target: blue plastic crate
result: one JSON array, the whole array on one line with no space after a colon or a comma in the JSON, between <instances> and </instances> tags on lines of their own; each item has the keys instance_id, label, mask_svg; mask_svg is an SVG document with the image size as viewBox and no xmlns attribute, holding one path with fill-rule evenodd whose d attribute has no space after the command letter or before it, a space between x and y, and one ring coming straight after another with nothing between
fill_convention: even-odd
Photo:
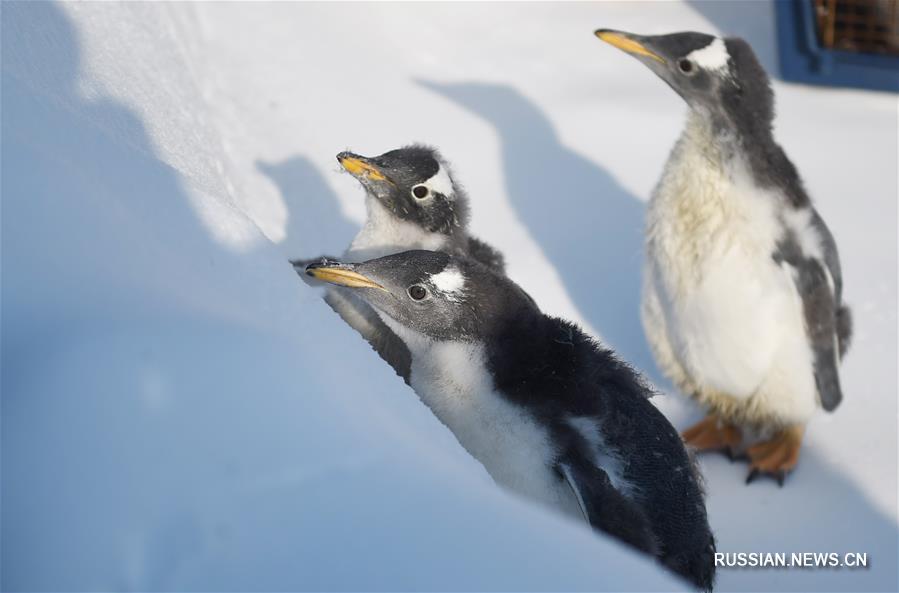
<instances>
[{"instance_id":1,"label":"blue plastic crate","mask_svg":"<svg viewBox=\"0 0 899 593\"><path fill-rule=\"evenodd\" d=\"M895 92L899 92L899 55L866 53L827 48L822 45L819 39L812 0L777 0L775 4L777 21L781 77L785 80L819 85L861 88Z\"/></svg>"}]
</instances>

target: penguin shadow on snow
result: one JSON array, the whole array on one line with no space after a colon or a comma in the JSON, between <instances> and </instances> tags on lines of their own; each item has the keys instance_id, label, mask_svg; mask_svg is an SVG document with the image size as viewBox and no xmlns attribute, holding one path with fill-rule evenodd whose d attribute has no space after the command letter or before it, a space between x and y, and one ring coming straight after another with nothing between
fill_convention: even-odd
<instances>
[{"instance_id":1,"label":"penguin shadow on snow","mask_svg":"<svg viewBox=\"0 0 899 593\"><path fill-rule=\"evenodd\" d=\"M186 349L177 333L161 342L179 354L180 359L150 345L164 330L158 313L183 303L189 291L203 299L205 286L221 278L220 270L241 269L241 258L209 236L175 170L159 157L144 122L129 106L104 93L87 100L78 88L86 67L77 29L61 5L45 2L4 4L3 11L3 289L4 309L27 293L40 314L3 319L3 403L3 537L18 544L2 548L3 590L166 589L184 565L201 556L207 532L197 536L194 520L179 519L171 530L165 514L133 535L147 553L135 558L146 570L137 584L114 568L97 569L122 556L111 530L117 518L129 525L149 497L162 496L157 484L180 483L197 474L194 455L166 454L196 440L194 423L184 430L175 415L149 415L138 379L149 368L158 377L178 377L180 360L195 359L194 365L208 372L200 387L165 390L166 397L177 398L178 418L201 417L213 428L227 423L219 394L241 378L215 365L199 348ZM54 385L37 381L32 349L33 335L41 336L41 359L51 361L46 368L65 371L58 361L77 346L94 353L114 335L130 340L98 384L94 373L109 360L90 361L66 391L31 392L39 398L5 397L11 385ZM159 277L160 257L166 261L170 290ZM225 445L217 455L238 455L238 449ZM127 381L120 365L132 365Z\"/></svg>"},{"instance_id":2,"label":"penguin shadow on snow","mask_svg":"<svg viewBox=\"0 0 899 593\"><path fill-rule=\"evenodd\" d=\"M313 258L323 255L339 257L358 231L360 226L343 215L337 194L327 185L324 177L308 158L301 156L294 156L274 164L257 160L256 167L276 185L287 208L288 214L286 236L280 245L289 258Z\"/></svg>"},{"instance_id":3,"label":"penguin shadow on snow","mask_svg":"<svg viewBox=\"0 0 899 593\"><path fill-rule=\"evenodd\" d=\"M564 281L567 291L585 320L626 360L655 379L659 378L643 334L639 315L640 301L644 205L639 199L622 188L606 170L562 144L549 118L532 102L510 86L485 83L440 83L418 79L418 84L462 106L493 125L501 140L504 178L509 197L520 218Z\"/></svg>"}]
</instances>

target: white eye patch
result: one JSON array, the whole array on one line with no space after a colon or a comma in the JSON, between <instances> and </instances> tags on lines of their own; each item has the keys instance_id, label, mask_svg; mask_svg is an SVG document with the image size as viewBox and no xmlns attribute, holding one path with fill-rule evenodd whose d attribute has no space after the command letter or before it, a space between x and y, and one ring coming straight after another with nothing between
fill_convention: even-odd
<instances>
[{"instance_id":1,"label":"white eye patch","mask_svg":"<svg viewBox=\"0 0 899 593\"><path fill-rule=\"evenodd\" d=\"M448 267L439 273L435 274L430 277L431 284L438 290L446 295L453 301L453 296L461 294L465 286L465 278L459 269L452 267Z\"/></svg>"},{"instance_id":2,"label":"white eye patch","mask_svg":"<svg viewBox=\"0 0 899 593\"><path fill-rule=\"evenodd\" d=\"M702 68L708 70L719 70L726 69L729 58L730 57L723 39L719 38L715 38L710 44L703 48L695 50L685 57Z\"/></svg>"},{"instance_id":3,"label":"white eye patch","mask_svg":"<svg viewBox=\"0 0 899 593\"><path fill-rule=\"evenodd\" d=\"M451 178L445 169L441 166L440 166L437 173L421 184L429 188L432 193L439 193L449 198L453 197L453 186Z\"/></svg>"}]
</instances>

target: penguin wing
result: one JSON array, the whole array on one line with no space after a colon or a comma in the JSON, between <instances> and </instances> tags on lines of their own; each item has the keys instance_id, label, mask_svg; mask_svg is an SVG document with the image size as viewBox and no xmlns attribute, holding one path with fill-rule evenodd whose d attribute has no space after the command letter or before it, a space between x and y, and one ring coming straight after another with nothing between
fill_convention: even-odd
<instances>
[{"instance_id":1,"label":"penguin wing","mask_svg":"<svg viewBox=\"0 0 899 593\"><path fill-rule=\"evenodd\" d=\"M654 554L657 549L657 543L649 519L637 505L614 488L607 473L596 465L578 456L570 455L558 462L557 469L572 491L586 522L596 529L606 532L647 553Z\"/></svg>"},{"instance_id":2,"label":"penguin wing","mask_svg":"<svg viewBox=\"0 0 899 593\"><path fill-rule=\"evenodd\" d=\"M503 255L491 246L473 237L468 237L468 256L498 273L504 274L505 270L505 263Z\"/></svg>"},{"instance_id":3,"label":"penguin wing","mask_svg":"<svg viewBox=\"0 0 899 593\"><path fill-rule=\"evenodd\" d=\"M827 412L835 409L843 399L839 377L839 365L840 351L838 329L839 304L836 296L837 284L826 261L826 249L822 257L804 252L796 237L789 237L780 244L773 258L782 266L788 266L795 288L802 301L807 341L812 352L814 376L821 405Z\"/></svg>"},{"instance_id":4,"label":"penguin wing","mask_svg":"<svg viewBox=\"0 0 899 593\"><path fill-rule=\"evenodd\" d=\"M818 233L824 260L834 285L834 291L837 308L836 323L839 351L839 357L842 358L848 350L852 332L852 318L850 308L843 303L842 297L843 281L839 255L833 235L816 210L812 209L811 225Z\"/></svg>"},{"instance_id":5,"label":"penguin wing","mask_svg":"<svg viewBox=\"0 0 899 593\"><path fill-rule=\"evenodd\" d=\"M823 260L832 279L834 284L834 289L835 299L838 304L842 301L842 274L840 262L835 240L831 232L818 212L812 209L811 225L817 232L823 255Z\"/></svg>"},{"instance_id":6,"label":"penguin wing","mask_svg":"<svg viewBox=\"0 0 899 593\"><path fill-rule=\"evenodd\" d=\"M389 364L400 377L408 384L410 380L411 368L411 354L405 344L381 319L369 305L350 292L333 286L326 293L325 300L332 309L340 315L343 320L365 338L380 357Z\"/></svg>"}]
</instances>

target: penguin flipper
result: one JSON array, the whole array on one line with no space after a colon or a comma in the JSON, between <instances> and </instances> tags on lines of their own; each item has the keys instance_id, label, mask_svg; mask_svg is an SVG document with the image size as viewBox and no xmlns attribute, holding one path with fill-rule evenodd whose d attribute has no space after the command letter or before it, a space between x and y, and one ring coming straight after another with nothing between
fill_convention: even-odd
<instances>
[{"instance_id":1,"label":"penguin flipper","mask_svg":"<svg viewBox=\"0 0 899 593\"><path fill-rule=\"evenodd\" d=\"M349 325L365 338L380 357L392 367L397 374L408 384L410 380L411 368L411 354L405 344L380 318L371 307L349 291L334 287L329 289L325 296L326 303Z\"/></svg>"},{"instance_id":2,"label":"penguin flipper","mask_svg":"<svg viewBox=\"0 0 899 593\"><path fill-rule=\"evenodd\" d=\"M805 319L806 337L813 356L813 371L821 405L827 411L833 411L843 399L839 374L840 348L840 340L838 324L839 311L824 262L814 258L803 258L791 263L793 268L793 280L802 301Z\"/></svg>"},{"instance_id":3,"label":"penguin flipper","mask_svg":"<svg viewBox=\"0 0 899 593\"><path fill-rule=\"evenodd\" d=\"M504 256L498 251L489 245L474 237L468 237L468 256L498 273L505 274L505 263Z\"/></svg>"},{"instance_id":4,"label":"penguin flipper","mask_svg":"<svg viewBox=\"0 0 899 593\"><path fill-rule=\"evenodd\" d=\"M825 264L834 284L835 300L838 306L836 326L840 360L848 351L852 333L852 322L851 311L842 300L843 278L839 255L833 235L818 212L812 209L811 225L818 233L819 238Z\"/></svg>"},{"instance_id":5,"label":"penguin flipper","mask_svg":"<svg viewBox=\"0 0 899 593\"><path fill-rule=\"evenodd\" d=\"M585 460L570 457L558 463L557 469L572 490L585 519L593 528L607 533L644 552L654 555L658 554L658 545L648 518L639 507L614 488L606 472Z\"/></svg>"},{"instance_id":6,"label":"penguin flipper","mask_svg":"<svg viewBox=\"0 0 899 593\"><path fill-rule=\"evenodd\" d=\"M839 312L828 284L824 270L818 261L806 262L795 278L802 297L806 320L807 339L813 351L813 361L814 375L822 407L828 411L834 410L843 399L839 376L840 344L838 328L838 318Z\"/></svg>"}]
</instances>

